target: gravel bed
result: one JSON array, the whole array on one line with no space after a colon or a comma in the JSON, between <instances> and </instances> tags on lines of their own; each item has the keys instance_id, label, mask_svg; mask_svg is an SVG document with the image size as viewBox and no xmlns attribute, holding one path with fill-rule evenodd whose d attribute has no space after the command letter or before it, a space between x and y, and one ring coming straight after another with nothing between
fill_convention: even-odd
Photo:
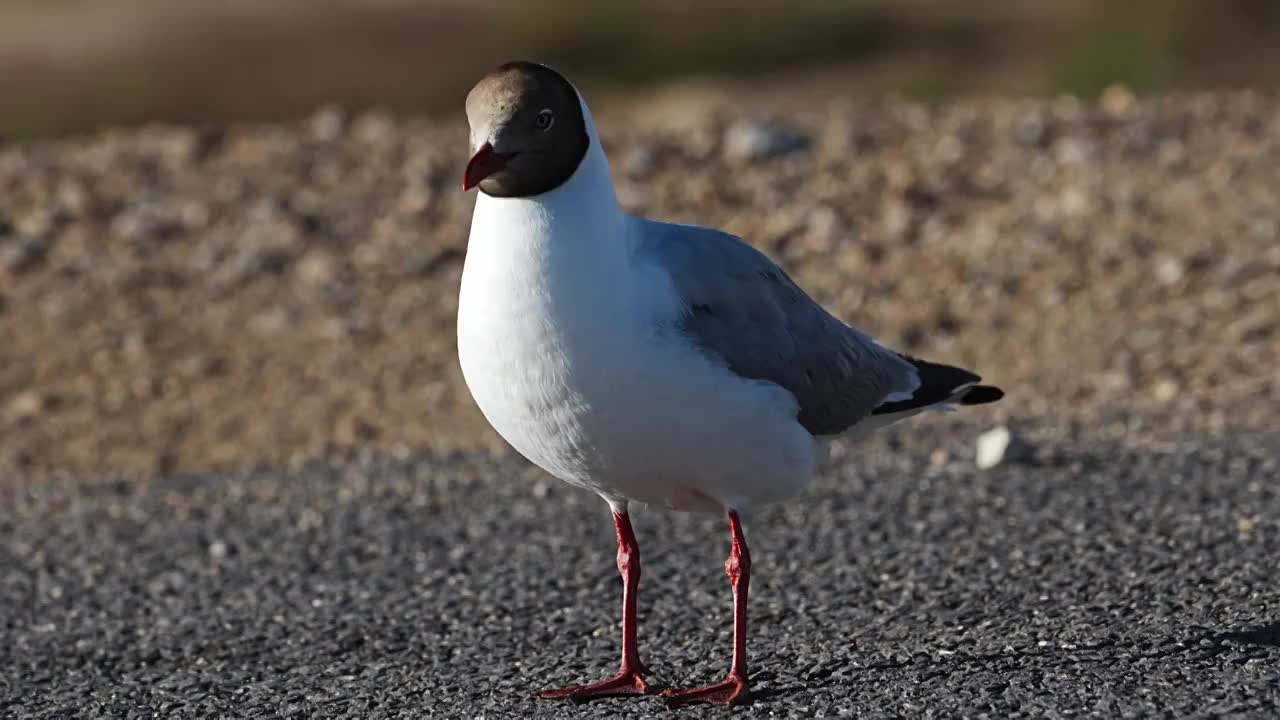
<instances>
[{"instance_id":1,"label":"gravel bed","mask_svg":"<svg viewBox=\"0 0 1280 720\"><path fill-rule=\"evenodd\" d=\"M89 485L37 482L4 485L0 527L0 717L433 717L502 718L650 717L664 715L655 698L616 699L583 706L534 700L534 689L601 677L617 667L619 593L608 508L596 498L539 474L511 455L362 453L336 464L308 464L296 473L273 471L176 475ZM1027 451L984 472L974 471L971 442L981 423L945 418L853 448L839 446L810 491L797 501L745 518L752 555L750 660L756 700L744 709L684 709L671 717L1275 717L1280 708L1280 591L1275 582L1275 558L1280 556L1280 434L1149 438L1128 432L1123 421L1079 433L1057 423L1030 423L1022 436ZM639 596L641 653L662 683L707 683L722 677L729 653L729 590L721 568L729 539L723 518L639 510L634 515L645 568Z\"/></svg>"}]
</instances>

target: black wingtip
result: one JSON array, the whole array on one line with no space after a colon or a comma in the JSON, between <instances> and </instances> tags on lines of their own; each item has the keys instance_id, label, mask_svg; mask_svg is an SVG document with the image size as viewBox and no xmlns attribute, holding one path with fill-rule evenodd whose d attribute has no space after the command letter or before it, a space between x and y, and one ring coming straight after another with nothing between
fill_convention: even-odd
<instances>
[{"instance_id":1,"label":"black wingtip","mask_svg":"<svg viewBox=\"0 0 1280 720\"><path fill-rule=\"evenodd\" d=\"M975 384L982 379L973 372L961 368L925 361L900 353L900 357L914 365L920 377L920 385L909 399L884 403L872 411L873 415L903 412L942 403L969 405L983 404L998 401L1004 393L998 387Z\"/></svg>"},{"instance_id":2,"label":"black wingtip","mask_svg":"<svg viewBox=\"0 0 1280 720\"><path fill-rule=\"evenodd\" d=\"M958 402L962 405L977 405L995 402L1003 398L1005 394L999 387L984 385L975 385L968 390Z\"/></svg>"}]
</instances>

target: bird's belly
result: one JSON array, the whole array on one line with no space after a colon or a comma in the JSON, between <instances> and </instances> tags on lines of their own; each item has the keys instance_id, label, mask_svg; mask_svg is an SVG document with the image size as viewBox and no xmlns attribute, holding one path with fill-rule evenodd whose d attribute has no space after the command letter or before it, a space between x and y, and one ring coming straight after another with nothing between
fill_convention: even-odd
<instances>
[{"instance_id":1,"label":"bird's belly","mask_svg":"<svg viewBox=\"0 0 1280 720\"><path fill-rule=\"evenodd\" d=\"M459 352L465 379L478 405L497 432L524 456L558 478L595 491L608 499L629 500L683 510L718 510L727 506L738 508L791 496L807 483L813 464L814 440L795 420L795 399L779 386L740 379L678 342L636 341L643 334L620 332L611 338L605 328L594 328L590 344L577 344L574 338L551 332L548 324L503 321L520 315L486 313L483 323L469 320L459 336Z\"/></svg>"},{"instance_id":2,"label":"bird's belly","mask_svg":"<svg viewBox=\"0 0 1280 720\"><path fill-rule=\"evenodd\" d=\"M531 328L499 327L497 322L480 325L472 323L459 336L459 356L464 378L474 399L491 426L521 454L548 472L571 483L588 485L595 464L583 424L584 404L566 371L566 359L551 338L537 336Z\"/></svg>"},{"instance_id":3,"label":"bird's belly","mask_svg":"<svg viewBox=\"0 0 1280 720\"><path fill-rule=\"evenodd\" d=\"M648 362L634 369L629 380L616 383L614 400L601 415L600 445L607 449L610 463L602 477L623 496L634 501L680 510L717 511L726 508L742 509L792 496L808 484L814 460L815 439L796 421L796 401L788 391L770 383L745 380L714 364L687 345L668 341L652 348Z\"/></svg>"}]
</instances>

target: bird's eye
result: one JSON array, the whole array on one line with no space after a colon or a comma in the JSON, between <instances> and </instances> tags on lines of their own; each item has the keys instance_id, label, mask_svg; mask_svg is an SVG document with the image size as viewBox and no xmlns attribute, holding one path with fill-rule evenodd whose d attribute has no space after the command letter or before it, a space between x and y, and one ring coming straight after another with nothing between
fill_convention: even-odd
<instances>
[{"instance_id":1,"label":"bird's eye","mask_svg":"<svg viewBox=\"0 0 1280 720\"><path fill-rule=\"evenodd\" d=\"M535 127L542 131L550 130L554 122L553 112L549 109L544 109L539 112L535 119Z\"/></svg>"}]
</instances>

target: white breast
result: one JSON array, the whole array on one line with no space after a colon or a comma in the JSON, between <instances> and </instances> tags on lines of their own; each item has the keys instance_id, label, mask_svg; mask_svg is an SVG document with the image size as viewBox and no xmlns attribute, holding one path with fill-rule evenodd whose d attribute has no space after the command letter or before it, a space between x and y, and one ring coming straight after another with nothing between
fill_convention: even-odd
<instances>
[{"instance_id":1,"label":"white breast","mask_svg":"<svg viewBox=\"0 0 1280 720\"><path fill-rule=\"evenodd\" d=\"M619 289L610 286L592 257L577 255L555 239L539 214L505 200L476 210L463 276L459 309L458 339L460 363L469 388L488 421L517 450L553 475L586 486L601 462L588 436L591 412L606 381L607 368L618 360L606 334L610 329L600 318L621 312Z\"/></svg>"}]
</instances>

